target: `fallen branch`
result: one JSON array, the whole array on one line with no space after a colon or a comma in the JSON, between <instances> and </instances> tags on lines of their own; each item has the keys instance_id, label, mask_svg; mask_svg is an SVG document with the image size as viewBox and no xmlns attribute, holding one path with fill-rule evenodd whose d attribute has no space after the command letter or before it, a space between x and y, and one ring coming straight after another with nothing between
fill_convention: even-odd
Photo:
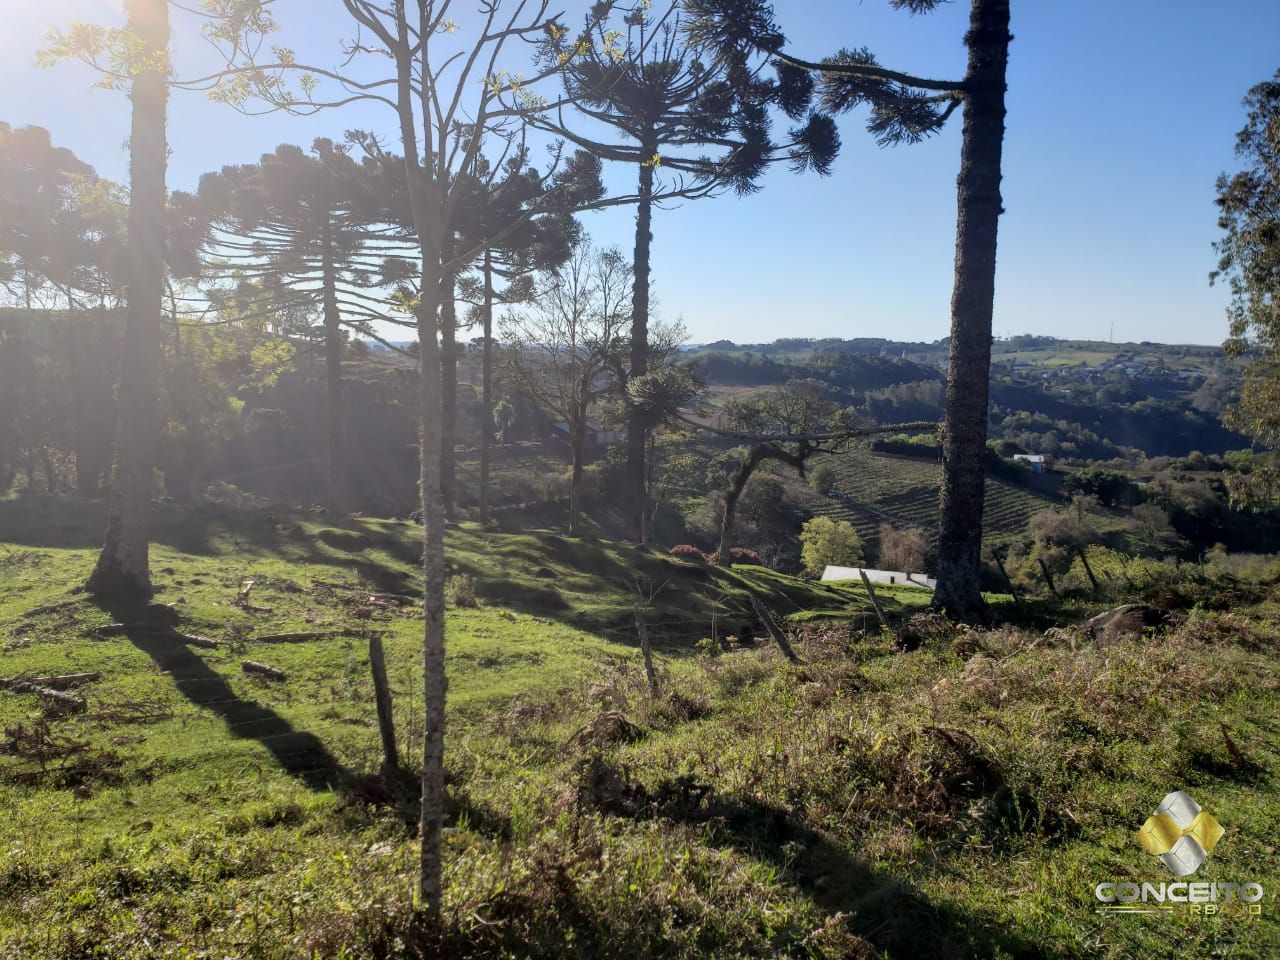
<instances>
[{"instance_id":1,"label":"fallen branch","mask_svg":"<svg viewBox=\"0 0 1280 960\"><path fill-rule=\"evenodd\" d=\"M400 608L415 605L417 601L410 597L388 593L371 593L364 602L369 605L385 608Z\"/></svg>"},{"instance_id":2,"label":"fallen branch","mask_svg":"<svg viewBox=\"0 0 1280 960\"><path fill-rule=\"evenodd\" d=\"M252 578L244 581L241 589L233 600L232 605L251 613L261 613L268 614L273 612L273 608L254 604L250 602L250 594L256 582Z\"/></svg>"},{"instance_id":3,"label":"fallen branch","mask_svg":"<svg viewBox=\"0 0 1280 960\"><path fill-rule=\"evenodd\" d=\"M200 635L183 633L168 626L149 623L112 623L94 628L93 633L102 637L133 633L150 634L174 640L192 646L208 649L220 649L223 645L219 641Z\"/></svg>"},{"instance_id":4,"label":"fallen branch","mask_svg":"<svg viewBox=\"0 0 1280 960\"><path fill-rule=\"evenodd\" d=\"M317 587L333 591L337 590L348 591L356 591L360 588L355 585L342 583L313 577L312 584L313 589Z\"/></svg>"},{"instance_id":5,"label":"fallen branch","mask_svg":"<svg viewBox=\"0 0 1280 960\"><path fill-rule=\"evenodd\" d=\"M253 661L244 661L242 664L242 669L245 673L249 673L263 676L269 679L277 681L282 681L286 680L286 675L283 671L265 664Z\"/></svg>"},{"instance_id":6,"label":"fallen branch","mask_svg":"<svg viewBox=\"0 0 1280 960\"><path fill-rule=\"evenodd\" d=\"M53 690L63 690L69 687L95 682L100 679L100 674L96 672L72 674L58 676L25 678L17 677L0 680L0 685L12 688L17 684L28 684Z\"/></svg>"},{"instance_id":7,"label":"fallen branch","mask_svg":"<svg viewBox=\"0 0 1280 960\"><path fill-rule=\"evenodd\" d=\"M80 597L75 599L50 604L34 608L20 615L25 619L38 617L43 615L60 611L86 602L88 597Z\"/></svg>"},{"instance_id":8,"label":"fallen branch","mask_svg":"<svg viewBox=\"0 0 1280 960\"><path fill-rule=\"evenodd\" d=\"M46 687L27 681L18 681L10 685L10 690L16 693L34 694L40 697L53 707L72 712L83 711L87 705L87 699Z\"/></svg>"}]
</instances>

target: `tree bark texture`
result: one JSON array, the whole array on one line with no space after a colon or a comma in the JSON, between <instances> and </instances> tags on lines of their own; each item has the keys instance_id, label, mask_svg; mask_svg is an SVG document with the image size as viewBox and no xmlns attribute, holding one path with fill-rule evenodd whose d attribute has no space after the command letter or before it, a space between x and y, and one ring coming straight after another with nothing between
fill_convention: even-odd
<instances>
[{"instance_id":1,"label":"tree bark texture","mask_svg":"<svg viewBox=\"0 0 1280 960\"><path fill-rule=\"evenodd\" d=\"M440 461L442 494L446 516L452 514L456 504L456 462L455 453L457 425L457 314L455 296L455 274L451 271L443 275L441 280L440 323L441 346L440 353L442 367L441 382L441 440ZM452 250L447 248L442 255L445 260L452 258Z\"/></svg>"},{"instance_id":2,"label":"tree bark texture","mask_svg":"<svg viewBox=\"0 0 1280 960\"><path fill-rule=\"evenodd\" d=\"M327 215L322 226L322 299L326 370L327 463L327 497L329 510L336 515L345 512L349 507L346 479L344 389L342 374L342 352L341 319L337 298L332 229Z\"/></svg>"},{"instance_id":3,"label":"tree bark texture","mask_svg":"<svg viewBox=\"0 0 1280 960\"><path fill-rule=\"evenodd\" d=\"M1000 190L1009 30L1009 0L973 0L967 43L969 52L961 159L957 197L958 216L949 367L943 443L943 477L935 607L960 620L975 622L987 619L988 609L981 595L979 576L983 528L984 462L989 412L989 379L998 220L1003 208Z\"/></svg>"},{"instance_id":4,"label":"tree bark texture","mask_svg":"<svg viewBox=\"0 0 1280 960\"><path fill-rule=\"evenodd\" d=\"M479 474L479 518L481 523L488 522L489 481L491 449L494 437L493 424L493 276L492 249L485 248L483 264L484 300L483 307L482 402Z\"/></svg>"},{"instance_id":5,"label":"tree bark texture","mask_svg":"<svg viewBox=\"0 0 1280 960\"><path fill-rule=\"evenodd\" d=\"M393 51L397 70L397 103L410 203L421 260L420 297L416 311L419 346L420 492L424 524L423 543L424 613L423 652L424 688L424 734L420 824L419 908L427 925L439 924L442 895L442 833L444 821L445 626L444 613L444 507L441 489L441 362L438 336L444 216L441 185L418 159L424 155L431 163L436 146L429 141L419 145L415 123L413 77L415 65L405 17L405 4L396 4L397 36Z\"/></svg>"},{"instance_id":6,"label":"tree bark texture","mask_svg":"<svg viewBox=\"0 0 1280 960\"><path fill-rule=\"evenodd\" d=\"M654 164L646 161L640 167L638 189L638 205L633 263L634 272L629 379L633 381L647 373L649 356L648 327L650 300L650 254L652 242L652 198L654 182ZM627 471L631 516L631 533L636 542L644 544L647 538L647 503L645 462L647 425L641 410L629 405L627 428ZM656 146L652 151L646 148L644 155L649 156L656 152Z\"/></svg>"},{"instance_id":7,"label":"tree bark texture","mask_svg":"<svg viewBox=\"0 0 1280 960\"><path fill-rule=\"evenodd\" d=\"M570 426L571 433L570 440L572 464L571 468L569 536L578 536L580 531L581 493L584 471L586 424L587 412L584 406L576 411Z\"/></svg>"},{"instance_id":8,"label":"tree bark texture","mask_svg":"<svg viewBox=\"0 0 1280 960\"><path fill-rule=\"evenodd\" d=\"M157 64L134 77L131 88L132 114L130 145L130 200L127 218L127 307L119 391L118 426L104 545L86 588L100 597L129 601L146 600L153 594L149 570L149 526L155 452L159 424L157 415L161 356L161 326L166 255L167 79L165 69L170 34L168 0L129 0L128 25Z\"/></svg>"}]
</instances>

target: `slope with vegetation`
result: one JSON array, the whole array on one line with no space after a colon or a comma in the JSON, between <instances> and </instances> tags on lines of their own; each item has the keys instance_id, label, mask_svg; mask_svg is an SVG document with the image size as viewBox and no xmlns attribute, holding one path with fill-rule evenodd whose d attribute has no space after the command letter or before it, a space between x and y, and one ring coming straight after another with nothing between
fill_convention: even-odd
<instances>
[{"instance_id":1,"label":"slope with vegetation","mask_svg":"<svg viewBox=\"0 0 1280 960\"><path fill-rule=\"evenodd\" d=\"M451 529L449 792L443 946L453 957L960 956L1129 957L1223 953L1264 958L1280 947L1273 902L1254 921L1152 921L1095 915L1092 886L1108 878L1158 882L1160 866L1133 842L1132 832L1169 789L1186 788L1229 829L1201 879L1276 876L1273 717L1280 706L1275 587L1157 578L1147 592L1164 611L1152 633L1091 635L1075 625L1097 605L1000 606L1012 623L990 632L911 615L922 591L879 589L894 630L873 630L863 594L747 567L713 569L601 541L570 541L551 533L498 534L464 523ZM100 674L68 692L87 704L66 714L27 693L1 692L0 948L1 957L413 957L433 954L411 917L416 811L412 779L381 777L365 633L382 634L403 759L411 767L421 746L419 620L394 599L410 591L419 548L409 524L227 507L161 510L154 554L162 600L178 614L182 631L218 642L210 649L110 624L113 617L71 590L90 569L100 507L34 496L0 502L4 673L11 677ZM646 612L657 646L659 697L650 697L631 624L635 572L666 585ZM747 633L744 589L788 617L799 664ZM244 659L282 669L283 682L243 673ZM718 645L711 644L711 592L720 595ZM266 643L263 636L315 632L311 640ZM256 582L243 605L233 602L248 577Z\"/></svg>"}]
</instances>

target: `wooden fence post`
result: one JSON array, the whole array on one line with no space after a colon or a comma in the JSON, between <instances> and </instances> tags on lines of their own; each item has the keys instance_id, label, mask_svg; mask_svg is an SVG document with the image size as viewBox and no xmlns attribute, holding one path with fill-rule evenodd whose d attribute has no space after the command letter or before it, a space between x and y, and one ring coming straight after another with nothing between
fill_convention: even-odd
<instances>
[{"instance_id":1,"label":"wooden fence post","mask_svg":"<svg viewBox=\"0 0 1280 960\"><path fill-rule=\"evenodd\" d=\"M883 629L888 630L889 626L888 620L879 604L876 594L870 580L866 574L864 569L858 567L860 576L874 610Z\"/></svg>"},{"instance_id":2,"label":"wooden fence post","mask_svg":"<svg viewBox=\"0 0 1280 960\"><path fill-rule=\"evenodd\" d=\"M657 699L659 695L658 681L655 668L652 660L651 651L643 606L637 602L635 609L635 619L651 698Z\"/></svg>"},{"instance_id":3,"label":"wooden fence post","mask_svg":"<svg viewBox=\"0 0 1280 960\"><path fill-rule=\"evenodd\" d=\"M750 595L750 602L759 619L770 636L779 647L788 660L794 663L801 663L800 658L796 655L785 634L774 620L762 603L755 595Z\"/></svg>"},{"instance_id":4,"label":"wooden fence post","mask_svg":"<svg viewBox=\"0 0 1280 960\"><path fill-rule=\"evenodd\" d=\"M387 677L383 645L379 635L369 635L369 656L374 686L377 715L383 750L383 772L389 774L399 770L399 763L394 721L392 697Z\"/></svg>"},{"instance_id":5,"label":"wooden fence post","mask_svg":"<svg viewBox=\"0 0 1280 960\"><path fill-rule=\"evenodd\" d=\"M1021 599L1006 569L1000 554L993 552L992 556L996 563L1009 589L1011 595L1015 603L1020 603Z\"/></svg>"},{"instance_id":6,"label":"wooden fence post","mask_svg":"<svg viewBox=\"0 0 1280 960\"><path fill-rule=\"evenodd\" d=\"M1094 594L1099 591L1100 587L1099 583L1090 565L1083 547L1077 545L1076 550L1077 554L1092 585Z\"/></svg>"},{"instance_id":7,"label":"wooden fence post","mask_svg":"<svg viewBox=\"0 0 1280 960\"><path fill-rule=\"evenodd\" d=\"M1047 565L1042 558L1038 558L1038 562L1045 580L1050 589L1055 598L1058 594L1053 578L1052 574Z\"/></svg>"}]
</instances>

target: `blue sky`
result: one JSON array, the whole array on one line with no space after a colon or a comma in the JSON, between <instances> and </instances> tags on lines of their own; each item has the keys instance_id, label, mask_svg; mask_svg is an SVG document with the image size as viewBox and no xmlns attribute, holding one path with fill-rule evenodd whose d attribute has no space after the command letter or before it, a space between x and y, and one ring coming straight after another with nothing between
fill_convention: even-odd
<instances>
[{"instance_id":1,"label":"blue sky","mask_svg":"<svg viewBox=\"0 0 1280 960\"><path fill-rule=\"evenodd\" d=\"M1014 0L1004 184L1006 214L1001 221L995 328L997 335L1028 333L1107 339L1114 323L1115 339L1216 343L1226 335L1225 292L1207 285L1217 231L1212 197L1215 176L1233 165L1234 132L1243 124L1242 95L1280 67L1280 5L1272 0ZM920 145L880 150L855 115L840 119L844 148L831 178L772 171L756 196L710 198L655 214L654 289L663 317L684 319L692 340L768 341L780 336L874 336L929 341L947 335L954 249L955 181L959 156L959 114L944 133ZM0 121L41 125L106 176L125 179L128 102L122 94L89 89L93 77L77 64L38 70L33 61L45 29L77 20L121 23L121 0L0 0ZM937 78L962 76L967 5L960 0L931 15L915 17L892 10L886 0L775 0L777 15L797 53L816 58L843 46L868 46L887 64ZM252 159L281 142L301 142L358 126L380 130L394 143L394 117L374 110L346 111L311 118L243 117L194 93L176 93L171 108L172 188L191 188L202 171ZM280 41L322 64L338 61L337 41L351 34L337 0L279 0ZM600 242L631 249L633 210L615 210L586 216L587 229ZM200 61L202 41L178 14L176 44L179 61ZM614 183L629 183L631 171L618 171Z\"/></svg>"}]
</instances>

